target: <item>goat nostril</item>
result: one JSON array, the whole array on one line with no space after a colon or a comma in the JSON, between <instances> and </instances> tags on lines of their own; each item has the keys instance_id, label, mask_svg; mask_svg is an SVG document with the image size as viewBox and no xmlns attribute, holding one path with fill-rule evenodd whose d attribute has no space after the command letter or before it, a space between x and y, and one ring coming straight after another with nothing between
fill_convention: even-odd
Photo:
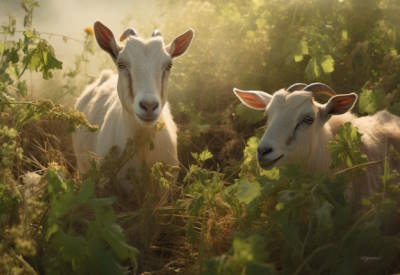
<instances>
[{"instance_id":1,"label":"goat nostril","mask_svg":"<svg viewBox=\"0 0 400 275\"><path fill-rule=\"evenodd\" d=\"M257 149L259 156L265 156L271 153L274 150L270 147L260 147Z\"/></svg>"},{"instance_id":2,"label":"goat nostril","mask_svg":"<svg viewBox=\"0 0 400 275\"><path fill-rule=\"evenodd\" d=\"M148 101L140 101L139 104L140 108L142 108L146 113L150 113L155 111L159 106L159 103L156 101L146 102Z\"/></svg>"},{"instance_id":3,"label":"goat nostril","mask_svg":"<svg viewBox=\"0 0 400 275\"><path fill-rule=\"evenodd\" d=\"M141 101L140 100L139 105L140 107L147 112L147 107L145 103Z\"/></svg>"},{"instance_id":4,"label":"goat nostril","mask_svg":"<svg viewBox=\"0 0 400 275\"><path fill-rule=\"evenodd\" d=\"M152 109L152 111L154 111L158 108L159 104L158 102L154 102Z\"/></svg>"}]
</instances>

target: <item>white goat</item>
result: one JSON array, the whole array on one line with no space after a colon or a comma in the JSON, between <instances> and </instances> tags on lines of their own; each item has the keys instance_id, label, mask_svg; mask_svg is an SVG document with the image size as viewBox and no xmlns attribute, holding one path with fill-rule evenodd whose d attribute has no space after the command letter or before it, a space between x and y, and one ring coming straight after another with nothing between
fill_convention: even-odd
<instances>
[{"instance_id":1,"label":"white goat","mask_svg":"<svg viewBox=\"0 0 400 275\"><path fill-rule=\"evenodd\" d=\"M330 154L328 150L328 142L334 138L340 126L346 122L350 122L362 134L363 150L367 155L370 161L385 159L385 146L392 145L400 151L400 118L385 111L379 112L372 116L357 117L349 112L353 107L358 97L355 93L336 95L331 88L321 83L315 83L308 85L297 83L286 89L281 89L272 95L259 91L245 91L234 88L234 92L244 105L252 109L265 111L268 119L268 126L258 146L257 156L260 166L266 169L285 164L300 164L305 170L319 172L328 170L331 163ZM368 168L366 177L360 182L363 186L358 187L360 194L351 194L358 197L370 194L379 188L384 165L375 165ZM315 101L313 96L319 93L323 93L332 96L326 104L321 104ZM400 163L393 163L391 167L400 171Z\"/></svg>"},{"instance_id":2,"label":"white goat","mask_svg":"<svg viewBox=\"0 0 400 275\"><path fill-rule=\"evenodd\" d=\"M127 39L125 47L118 46L112 32L100 22L95 22L94 27L95 36L99 46L109 54L118 68L118 74L114 74L110 71L104 71L96 81L87 87L77 101L75 108L85 114L90 122L99 126L99 131L92 133L85 129L78 129L73 135L73 144L79 170L83 172L87 171L91 157L101 160L114 145L123 150L128 139L141 139L150 137L154 147L145 146L132 158L132 163L139 166L144 163L150 166L156 162L161 161L168 165L174 165L178 164L177 151L177 128L171 115L167 100L167 83L172 63L172 59L183 54L189 46L194 35L194 30L190 29L176 38L170 45L166 46L159 32L154 30L151 40L144 40L138 37L134 29L128 29L122 34L120 41ZM158 122L164 123L164 127L160 130L155 130L154 125Z\"/></svg>"}]
</instances>

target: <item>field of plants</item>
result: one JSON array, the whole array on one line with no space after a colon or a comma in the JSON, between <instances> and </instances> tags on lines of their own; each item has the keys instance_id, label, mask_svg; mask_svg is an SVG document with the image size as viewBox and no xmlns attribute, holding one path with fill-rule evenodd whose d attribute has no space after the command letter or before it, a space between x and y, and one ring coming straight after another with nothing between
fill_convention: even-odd
<instances>
[{"instance_id":1,"label":"field of plants","mask_svg":"<svg viewBox=\"0 0 400 275\"><path fill-rule=\"evenodd\" d=\"M108 55L97 46L91 26L81 26L81 37L71 37L62 33L49 34L35 28L35 13L42 8L40 0L22 0L19 8L25 13L21 21L11 15L0 20L0 274L240 274L244 275L273 274L400 274L400 176L388 165L388 156L380 162L385 168L381 177L382 187L376 194L363 199L360 207L355 208L346 200L345 189L364 172L369 162L360 149L361 137L356 128L344 125L329 146L333 162L332 173L307 173L295 166L263 170L257 165L256 148L267 122L263 114L245 108L231 92L234 87L272 92L296 82L325 82L339 93L356 92L360 97L353 111L359 115L369 115L383 109L400 116L400 2L396 0L228 0L203 1L199 0L148 1L159 10L152 26L133 26L146 35L158 26L167 42L191 26L197 32L189 51L173 65L169 86L169 102L178 128L179 167L167 167L160 162L142 172L130 175L133 190L128 194L119 188L116 175L126 160L135 153L136 142L129 142L123 152L112 149L102 164L93 162L89 172L83 175L77 172L70 134L79 127L97 130L83 115L71 107L86 85L92 82L103 69L115 67ZM77 52L72 66L65 66L52 43L57 39L64 43L79 43L81 51ZM126 27L135 22L135 13L121 16L121 26ZM34 82L44 83L38 95L31 92ZM389 150L390 157L400 159L400 152ZM96 75L87 71L95 66Z\"/></svg>"}]
</instances>

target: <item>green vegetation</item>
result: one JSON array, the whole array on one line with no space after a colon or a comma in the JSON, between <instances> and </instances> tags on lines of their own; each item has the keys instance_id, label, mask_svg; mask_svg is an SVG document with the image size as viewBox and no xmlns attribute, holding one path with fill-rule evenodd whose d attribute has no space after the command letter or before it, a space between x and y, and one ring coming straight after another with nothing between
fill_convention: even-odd
<instances>
[{"instance_id":1,"label":"green vegetation","mask_svg":"<svg viewBox=\"0 0 400 275\"><path fill-rule=\"evenodd\" d=\"M139 174L129 174L131 194L126 196L126 186L115 177L125 159L136 152L137 144L131 141L123 153L113 149L100 168L94 163L88 175L79 175L76 171L69 133L78 127L87 127L96 132L96 125L90 125L83 115L59 104L68 103L93 79L86 74L86 66L97 53L90 28L85 30L82 48L72 69L63 68L52 46L39 31L32 28L34 9L40 7L37 0L22 0L24 14L23 29L19 29L13 16L1 25L0 60L0 274L117 274L150 272L156 274L389 274L400 272L400 241L398 230L400 191L398 174L383 159L382 189L372 196L362 199L360 207L353 207L346 199L348 187L353 184L352 179L363 173L368 160L360 151L361 135L349 124L345 123L330 146L335 174L306 174L296 166L264 171L257 166L255 155L258 140L265 127L265 117L242 107L232 95L232 86L272 91L297 82L323 81L341 92L358 92L361 98L355 111L362 115L371 114L384 108L400 116L400 4L395 0L298 0L286 1L264 0L242 1L156 0L160 15L157 24L168 40L189 25L196 30L196 38L187 55L174 66L169 89L174 118L179 125L179 153L182 163L177 181L175 177L177 170L158 163ZM26 74L32 72L47 80L55 77L58 70L63 78L43 95L43 101L29 98ZM399 158L399 152L388 150L390 157Z\"/></svg>"}]
</instances>

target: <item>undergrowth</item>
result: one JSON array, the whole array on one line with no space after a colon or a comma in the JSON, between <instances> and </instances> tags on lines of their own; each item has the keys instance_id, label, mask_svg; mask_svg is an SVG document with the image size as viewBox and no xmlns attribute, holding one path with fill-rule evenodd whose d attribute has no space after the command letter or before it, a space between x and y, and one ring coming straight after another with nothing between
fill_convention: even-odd
<instances>
[{"instance_id":1,"label":"undergrowth","mask_svg":"<svg viewBox=\"0 0 400 275\"><path fill-rule=\"evenodd\" d=\"M171 88L192 91L177 101L177 93L171 95L176 121L180 124L179 149L183 164L179 167L167 167L161 163L128 172L125 178L118 178L118 173L141 146L151 146L151 140L129 142L123 152L114 147L101 165L93 161L90 171L83 176L76 172L69 134L78 127L86 127L95 132L98 126L90 124L82 114L48 100L35 100L27 95L26 73L37 73L47 80L53 78L56 71L62 69L62 62L57 59L53 48L40 32L32 28L33 11L40 3L33 0L22 0L25 15L22 30L17 29L16 19L11 16L2 26L0 52L0 274L7 274L173 274L392 274L400 271L399 202L400 197L399 174L389 166L389 158L400 160L398 152L389 147L385 160L369 161L363 153L360 133L348 123L344 125L329 146L333 165L331 173L309 174L294 166L266 171L260 169L255 158L259 137L264 129L264 118L232 104L226 95L219 101L217 89L230 93L232 82L249 83L255 82L261 87L270 88L300 78L338 83L343 87L362 88L359 109L359 113L373 113L384 106L398 114L398 81L394 72L398 71L398 42L391 36L399 31L398 22L391 17L390 8L398 8L392 1L367 1L366 8L380 19L369 17L369 29L359 33L353 25L361 26L359 17L344 18L339 11L355 14L361 1L328 1L306 0L300 7L296 0L283 7L275 1L218 1L212 3L191 0L184 8L202 31L210 29L204 17L214 18L216 29L208 39L199 35L200 45L193 49L196 54L214 57L195 64L190 55ZM79 78L94 51L92 29L86 28L84 36L83 51L77 57L74 68L63 70L63 81L50 97L58 103L92 81L91 77ZM368 165L382 165L382 189L354 205L348 195L355 178L365 174ZM234 51L240 65L221 70L233 61L223 56L210 45L219 45L222 33L226 33L227 44L244 40ZM189 75L196 75L200 68L208 67L219 56L221 63L193 80ZM360 61L359 56L371 56L363 66L352 66ZM264 72L253 77L243 74L246 63L250 72ZM315 6L318 10L309 21L304 19ZM158 4L176 7L182 0L169 4ZM257 53L247 55L254 48ZM371 69L376 65L383 70ZM321 16L325 24L320 27ZM387 88L388 93L378 94Z\"/></svg>"}]
</instances>

